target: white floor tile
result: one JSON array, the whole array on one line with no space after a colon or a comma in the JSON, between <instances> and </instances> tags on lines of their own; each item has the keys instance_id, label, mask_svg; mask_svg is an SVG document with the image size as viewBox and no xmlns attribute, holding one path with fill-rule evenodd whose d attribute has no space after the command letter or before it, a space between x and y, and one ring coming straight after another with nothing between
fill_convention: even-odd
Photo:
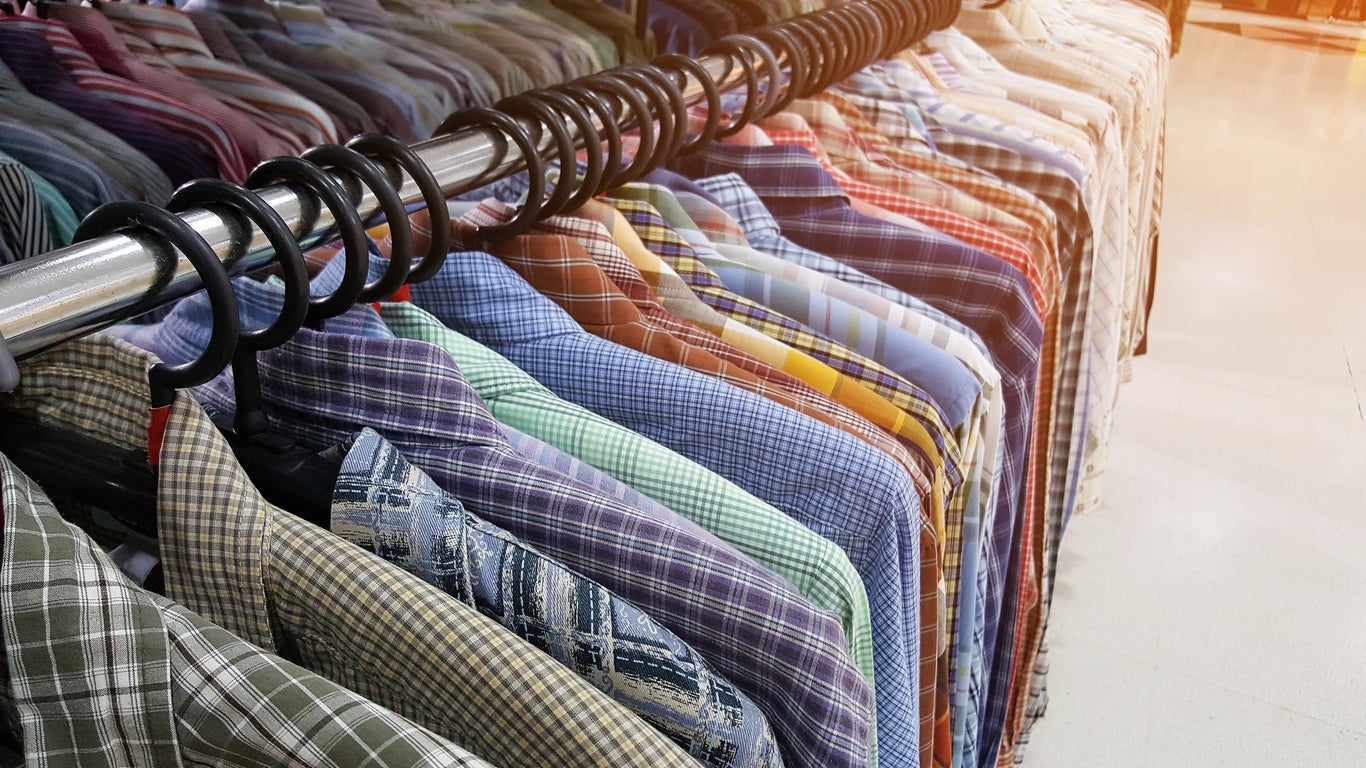
<instances>
[{"instance_id":1,"label":"white floor tile","mask_svg":"<svg viewBox=\"0 0 1366 768\"><path fill-rule=\"evenodd\" d=\"M1025 763L1046 768L1149 766L1366 766L1366 429L1366 99L1366 46L1356 55L1279 44L1188 24L1183 50L1172 66L1162 250L1147 356L1134 362L1135 380L1121 391L1103 507L1074 521L1063 544L1050 627L1050 707L1031 737ZM1199 5L1191 19L1270 23L1263 17L1232 17Z\"/></svg>"}]
</instances>

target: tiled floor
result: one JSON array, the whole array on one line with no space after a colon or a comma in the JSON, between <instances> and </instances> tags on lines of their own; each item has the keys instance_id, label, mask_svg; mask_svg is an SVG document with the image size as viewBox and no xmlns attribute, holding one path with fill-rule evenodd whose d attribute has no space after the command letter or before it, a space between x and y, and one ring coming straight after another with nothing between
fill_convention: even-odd
<instances>
[{"instance_id":1,"label":"tiled floor","mask_svg":"<svg viewBox=\"0 0 1366 768\"><path fill-rule=\"evenodd\" d=\"M1103 509L1073 521L1063 546L1051 628L1051 704L1032 737L1025 764L1042 768L1366 766L1366 262L1366 44L1358 48L1360 28L1321 27L1343 37L1318 45L1280 40L1269 17L1230 17L1208 6L1197 6L1173 69L1169 107L1166 195L1158 289L1147 356L1135 362L1135 380L1122 390Z\"/></svg>"}]
</instances>

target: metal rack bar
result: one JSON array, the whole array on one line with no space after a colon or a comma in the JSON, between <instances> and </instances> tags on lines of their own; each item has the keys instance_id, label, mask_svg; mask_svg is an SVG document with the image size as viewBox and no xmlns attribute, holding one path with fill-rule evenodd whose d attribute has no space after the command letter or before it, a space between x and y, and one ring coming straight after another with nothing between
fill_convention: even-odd
<instances>
[{"instance_id":1,"label":"metal rack bar","mask_svg":"<svg viewBox=\"0 0 1366 768\"><path fill-rule=\"evenodd\" d=\"M194 269L177 250L152 238L117 234L59 249L35 258L0 267L0 338L18 360L192 294L202 286ZM413 145L420 158L430 166L448 198L511 175L525 168L525 162L516 146L477 128ZM253 226L247 228L208 209L198 208L180 214L212 247L234 277L268 266L274 255L261 231ZM303 198L288 187L276 185L257 192L282 215L305 249L320 244L334 227L333 217L309 196ZM710 56L699 59L724 92L744 82L742 72L726 56ZM363 190L356 208L367 222L379 213L379 205L369 190ZM422 196L413 180L403 173L399 193L407 205L422 201ZM705 98L701 84L688 74L684 94L690 106ZM542 157L548 159L554 155L552 138L542 137ZM634 116L624 118L622 129L634 128Z\"/></svg>"}]
</instances>

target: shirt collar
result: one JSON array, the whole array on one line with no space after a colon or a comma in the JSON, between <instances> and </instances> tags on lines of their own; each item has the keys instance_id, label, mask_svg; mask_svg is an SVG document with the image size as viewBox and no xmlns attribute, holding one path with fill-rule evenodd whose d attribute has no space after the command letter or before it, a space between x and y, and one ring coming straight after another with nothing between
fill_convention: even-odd
<instances>
[{"instance_id":1,"label":"shirt collar","mask_svg":"<svg viewBox=\"0 0 1366 768\"><path fill-rule=\"evenodd\" d=\"M576 321L585 327L625 325L642 321L639 310L602 271L577 241L564 235L544 234L526 234L493 246L495 253L536 288L540 293L566 308Z\"/></svg>"},{"instance_id":2,"label":"shirt collar","mask_svg":"<svg viewBox=\"0 0 1366 768\"><path fill-rule=\"evenodd\" d=\"M706 199L715 204L716 200L711 200L707 192L700 186L687 177L666 169L658 169L646 175L642 180L651 184L656 184L668 188L675 193L684 192Z\"/></svg>"},{"instance_id":3,"label":"shirt collar","mask_svg":"<svg viewBox=\"0 0 1366 768\"><path fill-rule=\"evenodd\" d=\"M731 172L740 173L760 197L819 199L847 199L846 194L810 151L803 147L791 145L779 145L764 147L746 147L718 144L714 143L701 152L675 161L677 170L693 178L716 175Z\"/></svg>"},{"instance_id":4,"label":"shirt collar","mask_svg":"<svg viewBox=\"0 0 1366 768\"><path fill-rule=\"evenodd\" d=\"M410 286L413 302L455 329L478 328L478 333L466 333L496 348L506 344L522 344L552 337L583 334L582 330L565 311L540 294L518 274L491 254L481 251L451 253L443 266L432 279Z\"/></svg>"},{"instance_id":5,"label":"shirt collar","mask_svg":"<svg viewBox=\"0 0 1366 768\"><path fill-rule=\"evenodd\" d=\"M384 433L402 435L407 439L465 446L474 445L497 446L504 444L498 425L446 351L425 341L390 338L370 338L337 332L323 332L301 329L288 344L259 354L263 398L269 412L297 424L323 424L348 432L365 425Z\"/></svg>"},{"instance_id":6,"label":"shirt collar","mask_svg":"<svg viewBox=\"0 0 1366 768\"><path fill-rule=\"evenodd\" d=\"M269 651L275 651L265 584L268 559L266 539L275 510L263 500L235 460L220 433L189 394L178 391L168 412L158 474L158 527L169 595L194 610L196 605L214 604L216 624ZM93 337L68 343L25 363L23 386L16 394L15 406L40 407L58 421L64 421L105 442L129 448L146 447L150 401L146 374L157 358L122 341L105 337ZM205 483L212 483L215 514L206 517L203 504ZM102 403L97 420L90 415L90 402ZM213 526L212 536L198 529ZM211 573L213 579L196 578Z\"/></svg>"},{"instance_id":7,"label":"shirt collar","mask_svg":"<svg viewBox=\"0 0 1366 768\"><path fill-rule=\"evenodd\" d=\"M639 200L648 204L667 222L673 227L696 228L695 224L668 188L659 185L639 182L634 182L623 186L620 190L621 196Z\"/></svg>"},{"instance_id":8,"label":"shirt collar","mask_svg":"<svg viewBox=\"0 0 1366 768\"><path fill-rule=\"evenodd\" d=\"M48 6L48 18L66 24L74 36L79 31L84 31L101 39L107 47L124 55L132 55L127 43L112 21L115 16L105 14L92 8L63 3L53 3Z\"/></svg>"},{"instance_id":9,"label":"shirt collar","mask_svg":"<svg viewBox=\"0 0 1366 768\"><path fill-rule=\"evenodd\" d=\"M233 43L225 26L226 20L219 15L201 12L193 12L186 14L215 58L226 60L239 64L246 64L243 56Z\"/></svg>"},{"instance_id":10,"label":"shirt collar","mask_svg":"<svg viewBox=\"0 0 1366 768\"><path fill-rule=\"evenodd\" d=\"M391 302L380 305L380 312L385 322L405 337L428 341L448 350L455 359L462 372L482 398L487 401L515 392L535 391L549 397L554 397L545 387L506 358L476 341L447 327L429 313L409 302Z\"/></svg>"},{"instance_id":11,"label":"shirt collar","mask_svg":"<svg viewBox=\"0 0 1366 768\"><path fill-rule=\"evenodd\" d=\"M679 190L674 193L679 203L697 225L700 231L714 243L741 246L750 245L739 223L731 217L711 195L705 193L701 195Z\"/></svg>"},{"instance_id":12,"label":"shirt collar","mask_svg":"<svg viewBox=\"0 0 1366 768\"><path fill-rule=\"evenodd\" d=\"M611 231L598 221L580 217L564 216L553 216L539 223L537 229L564 235L573 238L583 250L621 292L634 302L657 302L658 298L638 269L612 237Z\"/></svg>"},{"instance_id":13,"label":"shirt collar","mask_svg":"<svg viewBox=\"0 0 1366 768\"><path fill-rule=\"evenodd\" d=\"M997 44L1025 45L1027 41L1023 35L1013 26L1005 15L995 10L982 10L963 7L953 25L972 38L986 45Z\"/></svg>"},{"instance_id":14,"label":"shirt collar","mask_svg":"<svg viewBox=\"0 0 1366 768\"><path fill-rule=\"evenodd\" d=\"M790 107L793 113L804 118L811 131L819 138L821 146L830 156L850 160L867 161L868 157L859 136L843 117L835 106L818 100L807 99L795 101Z\"/></svg>"},{"instance_id":15,"label":"shirt collar","mask_svg":"<svg viewBox=\"0 0 1366 768\"><path fill-rule=\"evenodd\" d=\"M213 324L211 307L205 294L197 293L179 302L161 322L149 325L126 324L109 329L106 333L119 337L154 352L168 363L179 364L194 359L207 347ZM234 281L242 328L262 328L273 322L278 316L283 303L284 291L279 283L263 283L244 277ZM341 315L324 321L327 331L374 338L394 338L372 307L357 305ZM333 265L341 265L341 259L334 259L315 281L323 283L324 294L333 290L327 286L340 278L341 268L333 269ZM371 265L372 273L383 273L384 261ZM222 375L231 376L230 369Z\"/></svg>"},{"instance_id":16,"label":"shirt collar","mask_svg":"<svg viewBox=\"0 0 1366 768\"><path fill-rule=\"evenodd\" d=\"M737 173L727 173L698 180L699 185L710 193L736 221L750 241L757 243L781 236L781 229L777 221L764 205L757 193Z\"/></svg>"}]
</instances>

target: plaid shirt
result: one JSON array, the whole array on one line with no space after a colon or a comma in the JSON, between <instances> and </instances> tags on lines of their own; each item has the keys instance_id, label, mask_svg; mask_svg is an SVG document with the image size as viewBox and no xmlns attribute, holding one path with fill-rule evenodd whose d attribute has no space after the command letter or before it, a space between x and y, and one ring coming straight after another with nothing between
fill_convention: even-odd
<instances>
[{"instance_id":1,"label":"plaid shirt","mask_svg":"<svg viewBox=\"0 0 1366 768\"><path fill-rule=\"evenodd\" d=\"M1090 221L1079 184L1061 166L974 138L938 131L937 146L1032 191L1055 211L1059 221L1060 249L1067 286L1057 321L1060 327L1054 417L1050 450L1048 494L1044 508L1043 591L1051 581L1057 544L1064 524L1074 505L1077 481L1081 470L1088 407L1085 397L1077 397L1089 374L1089 325L1087 316L1089 309L1093 255ZM995 677L994 690L1002 692L1010 690L1010 675L1003 673ZM968 749L976 749L971 732L967 733ZM880 98L897 94L892 91L876 91ZM884 101L880 114L890 114L889 103ZM1050 162L1059 158L1043 155ZM895 125L889 119L879 124Z\"/></svg>"},{"instance_id":2,"label":"plaid shirt","mask_svg":"<svg viewBox=\"0 0 1366 768\"><path fill-rule=\"evenodd\" d=\"M261 355L263 390L273 427L312 448L328 448L366 426L375 429L471 510L632 602L685 640L761 706L776 731L786 764L801 764L810 754L835 765L867 765L872 693L861 673L849 662L840 623L708 533L676 515L654 513L624 503L530 461L513 451L501 430L445 352L424 342L346 335L347 324L329 322L329 334L302 330L288 345ZM581 335L568 317L536 311L545 300L489 254L469 253L456 258L432 280L412 287L416 302L451 307L461 297L458 288L521 287L522 306L483 294L475 304L493 315L487 328L501 334L524 332L541 341L569 329ZM202 344L208 319L206 302L187 301L164 323L165 335L190 337ZM230 379L224 375L201 393L217 407L230 411L234 401ZM549 360L563 374L581 382L581 370L565 368L568 355L554 352ZM476 263L489 273L475 280L468 276ZM479 317L460 304L461 320ZM629 386L639 392L641 379L628 376Z\"/></svg>"},{"instance_id":3,"label":"plaid shirt","mask_svg":"<svg viewBox=\"0 0 1366 768\"><path fill-rule=\"evenodd\" d=\"M1036 618L1038 608L1040 555L1043 546L1039 525L1045 514L1043 507L1047 497L1050 479L1047 474L1039 475L1039 469L1046 472L1049 441L1053 434L1051 421L1052 407L1036 409L1026 486L1026 506L1021 528L1021 567L1013 573L1018 575L1014 590L1007 582L1006 598L1015 602L1017 612L1023 617L1022 630L1016 637L1016 659L1021 656L1020 642L1035 636L1037 624L1030 620ZM1054 373L1057 348L1058 326L1045 315L1043 319L1045 331L1040 357L1038 403L1053 403ZM1046 294L1039 271L1028 254L997 250L993 252L1025 273L1034 289L1036 305L1042 313L1056 299L1057 283L1051 283ZM865 161L851 167L861 180L898 192L906 192L896 173ZM816 136L808 130L780 132L769 131L781 143L780 133L811 149ZM989 243L979 238L969 241L985 248ZM875 201L898 210L888 199ZM1016 661L1012 667L1018 671L1021 665ZM821 147L817 146L812 151L820 154ZM841 178L842 184L849 190L849 184ZM935 222L936 226L943 227L943 222Z\"/></svg>"},{"instance_id":4,"label":"plaid shirt","mask_svg":"<svg viewBox=\"0 0 1366 768\"><path fill-rule=\"evenodd\" d=\"M666 310L775 367L780 368L831 401L832 406L825 409L846 431L893 458L908 472L922 497L929 499L931 483L920 461L903 445L882 429L844 404L833 399L841 375L828 365L810 356L722 314L699 298L688 284L656 254L650 251L620 213L614 208L594 202L581 208L578 214L592 218L584 221L609 229L618 251L607 258L609 264L617 255L627 258L629 267L623 264L620 269L633 272L653 291ZM600 247L593 250L595 258L603 259Z\"/></svg>"},{"instance_id":5,"label":"plaid shirt","mask_svg":"<svg viewBox=\"0 0 1366 768\"><path fill-rule=\"evenodd\" d=\"M832 103L842 100L839 95L826 91L792 103L786 111L803 119L818 136L822 146L836 166L872 162L899 171L901 178L899 182L910 196L955 212L1023 243L1031 240L1033 234L1024 222L1005 212L981 201L954 186L928 173L903 167L893 161L888 152L896 153L900 151L893 147L857 114L857 110L848 109L852 117L848 118Z\"/></svg>"},{"instance_id":6,"label":"plaid shirt","mask_svg":"<svg viewBox=\"0 0 1366 768\"><path fill-rule=\"evenodd\" d=\"M639 269L615 241L604 223L586 218L552 217L537 226L573 237L617 287L629 298L651 325L667 331L692 346L703 349L780 388L800 404L800 411L809 415L821 414L820 420L831 423L913 465L908 453L884 432L850 409L809 385L798 376L802 369L794 368L795 373L781 370L741 347L748 346L774 350L771 360L785 366L798 360L798 355L779 343L741 326L734 325L699 300L679 282L679 289L669 302L675 309L682 303L695 314L672 314ZM578 213L586 216L595 214L615 222L621 216L608 206L593 202L584 206ZM741 337L727 336L728 325L740 332ZM630 228L618 228L619 234L626 235ZM645 254L641 243L637 255ZM808 358L811 365L820 364Z\"/></svg>"},{"instance_id":7,"label":"plaid shirt","mask_svg":"<svg viewBox=\"0 0 1366 768\"><path fill-rule=\"evenodd\" d=\"M0 578L5 594L3 620L6 658L5 714L22 722L25 766L55 766L97 762L134 765L377 765L488 766L483 761L438 736L332 682L255 647L167 599L134 586L88 535L64 519L42 490L0 454L4 541ZM42 360L32 367L38 377L51 374Z\"/></svg>"},{"instance_id":8,"label":"plaid shirt","mask_svg":"<svg viewBox=\"0 0 1366 768\"><path fill-rule=\"evenodd\" d=\"M820 608L840 617L853 659L869 681L873 682L873 655L867 594L855 570L842 550L719 475L654 442L557 396L501 355L440 324L434 317L407 302L381 305L383 320L399 336L433 343L450 352L476 392L501 423L529 433L609 473L673 509L792 584Z\"/></svg>"},{"instance_id":9,"label":"plaid shirt","mask_svg":"<svg viewBox=\"0 0 1366 768\"><path fill-rule=\"evenodd\" d=\"M1019 270L1029 282L1036 308L1040 315L1044 315L1054 296L1041 276L1039 267L1028 250L1018 241L960 215L922 202L910 195L914 191L896 171L865 160L848 160L836 169L816 133L796 114L784 113L764 120L765 132L775 144L789 144L804 147L814 155L825 169L851 196L895 213L907 216L968 245L995 256Z\"/></svg>"},{"instance_id":10,"label":"plaid shirt","mask_svg":"<svg viewBox=\"0 0 1366 768\"><path fill-rule=\"evenodd\" d=\"M735 173L698 180L699 188L736 216L747 240L777 256L732 249L724 253L731 258L747 258L762 269L846 300L953 353L979 376L982 383L985 416L979 452L968 457L968 475L977 479L975 493L971 482L963 496L962 561L957 617L966 617L968 622L950 636L956 639L957 665L950 667L953 690L954 754L960 755L967 736L968 712L977 712L970 699L973 692L979 690L984 672L982 640L985 617L984 600L985 585L977 586L986 569L978 567L983 529L989 530L997 492L996 469L1002 444L1003 406L1000 394L1001 377L981 346L981 341L972 330L957 331L911 309L924 302L813 251L803 249L782 237L780 228L753 190ZM686 206L689 196L680 192L680 199ZM713 230L709 234L724 234L725 229Z\"/></svg>"},{"instance_id":11,"label":"plaid shirt","mask_svg":"<svg viewBox=\"0 0 1366 768\"><path fill-rule=\"evenodd\" d=\"M740 147L714 145L703 152L677 162L681 169L697 177L737 171L757 192L783 228L784 233L806 247L827 251L847 264L940 305L974 327L992 348L993 357L1003 376L1007 425L1000 477L1002 485L986 562L990 573L985 638L995 638L997 610L1010 586L1011 564L1019 547L1015 523L1027 507L1028 448L1042 331L1027 284L1017 270L969 248L923 238L919 234L853 213L844 194L808 152L796 146Z\"/></svg>"},{"instance_id":12,"label":"plaid shirt","mask_svg":"<svg viewBox=\"0 0 1366 768\"><path fill-rule=\"evenodd\" d=\"M711 246L698 236L690 241L664 221L657 206L669 203L667 190L654 185L631 184L619 190L620 197L607 200L620 211L648 248L662 258L688 285L695 294L719 312L815 358L851 379L849 393L871 391L877 398L848 403L871 420L907 441L924 455L936 471L943 469L953 484L959 482L957 448L941 414L927 393L868 358L821 338L764 307L730 292L697 257L697 248ZM675 202L669 208L681 211Z\"/></svg>"},{"instance_id":13,"label":"plaid shirt","mask_svg":"<svg viewBox=\"0 0 1366 768\"><path fill-rule=\"evenodd\" d=\"M908 384L862 355L819 338L795 323L725 289L723 284L703 265L689 245L665 223L652 206L630 200L613 200L647 245L688 281L689 288L714 308L758 330L809 353L827 363L859 376L860 383L869 382L879 396L886 392L895 398L899 394L877 385ZM928 563L943 558L943 551L934 541L947 539L947 498L944 460L930 451L923 436L906 432L904 427L921 425L903 418L915 404L928 405L938 420L935 438L944 438L942 416L922 392L921 399L912 403L903 397L891 409L897 417L882 424L921 450L929 460L934 474L931 493L932 525L926 520L920 534L922 557L921 604L924 617L920 629L921 751L927 753L932 739L938 669L937 662L943 610L939 605L943 573ZM658 205L671 203L663 187L635 185L621 189L623 194L635 193ZM947 465L954 486L960 481L957 446L945 438L935 446L953 451ZM898 760L898 752L890 751L890 760ZM866 414L876 419L877 410Z\"/></svg>"},{"instance_id":14,"label":"plaid shirt","mask_svg":"<svg viewBox=\"0 0 1366 768\"><path fill-rule=\"evenodd\" d=\"M873 608L878 687L883 687L883 648L896 653L905 641L890 645L877 635L881 615L919 627L919 610L902 604L901 594L918 589L918 573L900 567L903 550L895 543L906 539L918 504L911 482L893 462L849 436L755 396L587 335L565 314L491 256L473 251L457 258L433 280L413 287L414 300L457 329L494 348L560 395L673 448L788 513L843 548L862 575ZM837 754L850 739L819 735L833 728L824 722L785 730L784 725L812 718L781 719L771 705L765 709L778 733L797 742L810 740L809 751ZM796 658L816 651L809 648L782 663L799 665L774 677L766 696L779 697L812 672ZM753 679L754 658L744 660L750 674L738 676L692 638L684 635L733 680ZM718 625L710 630L737 642L741 636ZM861 467L859 483L846 480L852 467ZM785 752L789 765L803 753ZM749 691L763 707L764 697Z\"/></svg>"},{"instance_id":15,"label":"plaid shirt","mask_svg":"<svg viewBox=\"0 0 1366 768\"><path fill-rule=\"evenodd\" d=\"M976 169L967 170L901 148L871 122L854 102L855 97L827 90L807 101L797 102L797 112L804 114L815 129L823 121L836 119L847 127L844 134L853 144L840 141L823 141L836 164L841 163L841 155L855 150L880 164L907 174L922 174L976 202L979 207L966 208L972 211L987 210L972 217L1028 246L1039 270L1045 295L1055 300L1060 280L1057 247L1057 219L1049 208L1031 194Z\"/></svg>"},{"instance_id":16,"label":"plaid shirt","mask_svg":"<svg viewBox=\"0 0 1366 768\"><path fill-rule=\"evenodd\" d=\"M331 529L343 538L407 570L505 626L655 726L697 760L711 766L781 766L777 745L765 719L751 700L718 675L691 648L632 605L466 510L459 500L445 492L374 431L366 429L335 451L344 455L334 495Z\"/></svg>"},{"instance_id":17,"label":"plaid shirt","mask_svg":"<svg viewBox=\"0 0 1366 768\"><path fill-rule=\"evenodd\" d=\"M587 254L579 242L565 235L549 234L528 234L492 246L491 251L542 293L567 311L585 330L621 345L710 376L837 427L836 421L820 410L807 408L782 389L707 350L692 345L663 329L656 327ZM484 222L498 222L499 217L480 218L481 211L472 211L465 219L484 227Z\"/></svg>"},{"instance_id":18,"label":"plaid shirt","mask_svg":"<svg viewBox=\"0 0 1366 768\"><path fill-rule=\"evenodd\" d=\"M907 345L929 344L912 335L885 325L877 331L880 320L867 314L861 322L851 318L863 313L848 304L824 296L814 297L802 286L723 260L712 260L702 258L730 288L778 311L795 321L817 329L825 337L844 341L846 345L887 365L900 349L902 362L914 359L926 361L939 351L932 346L908 355ZM949 764L952 752L952 728L950 708L952 684L951 671L956 670L958 609L963 541L963 523L969 496L981 497L962 489L950 499L940 533L943 558L943 606L939 615L941 642L947 651L938 670L932 735L922 735L922 762L928 762L932 753L939 764ZM976 411L980 387L961 365L957 369L967 380L963 398L946 394L960 387L938 388L936 394L940 404L956 403L950 423L961 426L957 435L964 457L973 458L978 451L979 415ZM909 380L922 380L926 376L936 377L939 372L918 368L895 371ZM963 468L974 483L981 480L980 463ZM738 223L731 229L721 226L722 236L733 241L737 238ZM922 670L941 660L929 658L922 647ZM716 224L719 214L713 213L706 217ZM699 198L694 206L709 204ZM957 367L957 363L946 356L945 361Z\"/></svg>"},{"instance_id":19,"label":"plaid shirt","mask_svg":"<svg viewBox=\"0 0 1366 768\"><path fill-rule=\"evenodd\" d=\"M158 530L168 595L267 652L285 648L294 661L500 764L532 759L587 765L637 759L646 754L680 767L691 762L668 741L569 672L464 605L389 564L263 502L234 460L217 430L188 396L179 396L170 410L161 456ZM30 362L24 388L6 401L9 408L41 408L96 438L128 448L146 445L146 372L155 359L113 339L96 339L71 343ZM238 735L243 711L265 712L255 700L217 717L204 711L199 723ZM262 729L270 738L307 732L274 720ZM205 656L193 655L195 674L203 675ZM271 690L285 691L277 674ZM412 752L395 754L400 762Z\"/></svg>"}]
</instances>

